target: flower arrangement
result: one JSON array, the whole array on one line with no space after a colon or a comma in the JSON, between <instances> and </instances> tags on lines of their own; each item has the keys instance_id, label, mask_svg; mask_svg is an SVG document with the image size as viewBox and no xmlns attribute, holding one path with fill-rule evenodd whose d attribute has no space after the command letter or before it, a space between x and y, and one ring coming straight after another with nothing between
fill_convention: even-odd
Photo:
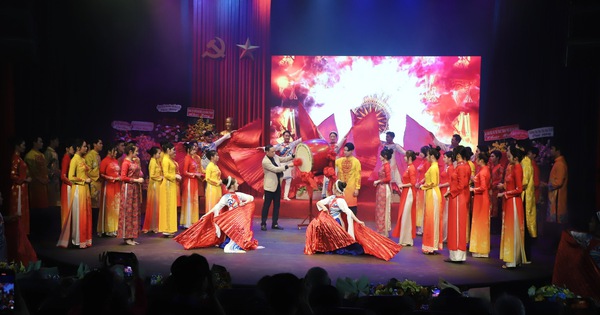
<instances>
[{"instance_id":1,"label":"flower arrangement","mask_svg":"<svg viewBox=\"0 0 600 315\"><path fill-rule=\"evenodd\" d=\"M8 263L9 262L0 261L0 269L8 269L14 271L15 274L24 273L27 271L27 270L23 264L22 262L15 262L15 261Z\"/></svg>"},{"instance_id":2,"label":"flower arrangement","mask_svg":"<svg viewBox=\"0 0 600 315\"><path fill-rule=\"evenodd\" d=\"M141 160L145 162L148 162L151 158L147 151L154 146L156 146L160 148L160 145L150 136L144 134L140 134L140 135L133 139L136 141L138 148L138 153Z\"/></svg>"},{"instance_id":3,"label":"flower arrangement","mask_svg":"<svg viewBox=\"0 0 600 315\"><path fill-rule=\"evenodd\" d=\"M431 292L430 288L422 286L418 284L414 281L406 279L402 281L392 278L385 284L379 284L371 286L370 294L376 296L386 295L399 296L406 296L412 298L418 305L427 304L431 298Z\"/></svg>"},{"instance_id":4,"label":"flower arrangement","mask_svg":"<svg viewBox=\"0 0 600 315\"><path fill-rule=\"evenodd\" d=\"M418 305L427 304L431 298L431 292L430 288L419 285L414 281L406 279L402 281L393 278L384 284L375 284L369 283L368 279L364 276L358 279L342 278L337 278L336 286L345 298L351 298L369 295L370 296L404 296L412 298Z\"/></svg>"},{"instance_id":5,"label":"flower arrangement","mask_svg":"<svg viewBox=\"0 0 600 315\"><path fill-rule=\"evenodd\" d=\"M184 124L177 119L171 118L163 118L156 124L153 133L153 137L157 139L159 142L166 141L174 143L183 140L183 134L182 127Z\"/></svg>"},{"instance_id":6,"label":"flower arrangement","mask_svg":"<svg viewBox=\"0 0 600 315\"><path fill-rule=\"evenodd\" d=\"M187 141L194 140L196 141L201 139L202 138L205 131L213 131L215 127L214 124L209 123L208 120L201 119L197 119L196 123L188 125L188 126L185 132L184 139L185 140Z\"/></svg>"},{"instance_id":7,"label":"flower arrangement","mask_svg":"<svg viewBox=\"0 0 600 315\"><path fill-rule=\"evenodd\" d=\"M564 303L568 299L577 297L575 294L565 287L561 287L554 285L548 285L538 288L531 286L528 290L528 295L533 298L537 302L545 300Z\"/></svg>"}]
</instances>

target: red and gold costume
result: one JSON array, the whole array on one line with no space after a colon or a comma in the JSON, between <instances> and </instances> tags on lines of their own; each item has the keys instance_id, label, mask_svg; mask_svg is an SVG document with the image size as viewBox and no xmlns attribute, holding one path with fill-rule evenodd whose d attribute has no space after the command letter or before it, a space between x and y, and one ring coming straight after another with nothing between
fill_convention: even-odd
<instances>
[{"instance_id":1,"label":"red and gold costume","mask_svg":"<svg viewBox=\"0 0 600 315\"><path fill-rule=\"evenodd\" d=\"M27 177L28 169L26 164L16 152L12 158L10 178L12 182L8 216L15 216L17 219L4 221L7 250L7 260L21 262L26 265L31 261L38 261L37 256L27 237L29 230L29 206L28 185L26 181Z\"/></svg>"},{"instance_id":2,"label":"red and gold costume","mask_svg":"<svg viewBox=\"0 0 600 315\"><path fill-rule=\"evenodd\" d=\"M530 236L534 238L537 237L537 211L536 206L535 195L534 172L531 160L529 157L526 156L522 159L521 164L523 172L523 191L521 196L524 203L525 209L525 217L527 229Z\"/></svg>"},{"instance_id":3,"label":"red and gold costume","mask_svg":"<svg viewBox=\"0 0 600 315\"><path fill-rule=\"evenodd\" d=\"M253 232L251 227L253 214L255 207L252 196L238 192L229 192L221 197L219 201L214 208L209 210L209 214L205 215L198 221L188 229L178 235L174 240L183 245L186 250L196 248L210 247L220 244L228 237L243 250L253 250L258 248L258 241L253 238ZM243 202L247 203L242 206L239 205Z\"/></svg>"},{"instance_id":4,"label":"red and gold costume","mask_svg":"<svg viewBox=\"0 0 600 315\"><path fill-rule=\"evenodd\" d=\"M473 211L471 227L471 234L470 238L469 251L476 255L488 257L490 250L490 196L489 192L490 188L490 171L487 165L479 168L479 171L474 179L474 185Z\"/></svg>"},{"instance_id":5,"label":"red and gold costume","mask_svg":"<svg viewBox=\"0 0 600 315\"><path fill-rule=\"evenodd\" d=\"M359 244L365 253L387 261L394 257L403 247L395 243L388 238L377 233L366 226L354 221L351 212L344 199L336 196L330 196L323 200L327 203L327 208L322 209L317 217L309 223L306 232L306 241L304 251L305 254L310 255L320 252L327 252L339 250L355 243ZM343 221L349 222L347 228L341 225ZM344 214L346 220L341 216ZM349 251L344 251L343 255ZM318 203L316 207L320 207Z\"/></svg>"},{"instance_id":6,"label":"red and gold costume","mask_svg":"<svg viewBox=\"0 0 600 315\"><path fill-rule=\"evenodd\" d=\"M392 233L392 236L399 237L399 244L412 246L414 238L416 237L416 194L417 172L415 165L410 163L402 176L402 184L409 184L412 186L402 188L398 213L398 217L396 225Z\"/></svg>"},{"instance_id":7,"label":"red and gold costume","mask_svg":"<svg viewBox=\"0 0 600 315\"><path fill-rule=\"evenodd\" d=\"M99 203L99 207L97 227L97 233L100 234L104 233L116 236L118 227L121 198L121 182L118 180L120 176L120 170L119 161L115 158L108 155L101 161L99 169L102 179L103 186L100 194Z\"/></svg>"},{"instance_id":8,"label":"red and gold costume","mask_svg":"<svg viewBox=\"0 0 600 315\"><path fill-rule=\"evenodd\" d=\"M122 183L121 186L121 196L119 212L118 231L117 237L127 239L137 238L139 233L140 227L141 189L141 184L133 181L142 177L142 174L140 164L127 158L123 162L120 175Z\"/></svg>"},{"instance_id":9,"label":"red and gold costume","mask_svg":"<svg viewBox=\"0 0 600 315\"><path fill-rule=\"evenodd\" d=\"M491 217L496 217L499 212L499 205L501 200L497 197L499 193L498 185L503 182L504 176L504 166L500 163L495 164L490 164L491 172L491 187L490 191L491 213Z\"/></svg>"},{"instance_id":10,"label":"red and gold costume","mask_svg":"<svg viewBox=\"0 0 600 315\"><path fill-rule=\"evenodd\" d=\"M89 169L83 157L76 153L71 160L69 168L68 178L72 184L69 203L69 209L65 223L62 227L61 234L57 246L67 248L70 241L73 245L85 248L92 245L92 214L90 192L90 187L86 181L89 178L87 174Z\"/></svg>"},{"instance_id":11,"label":"red and gold costume","mask_svg":"<svg viewBox=\"0 0 600 315\"><path fill-rule=\"evenodd\" d=\"M30 230L30 215L28 187L29 186L25 180L28 176L28 166L19 155L15 153L12 158L11 171L10 175L12 184L11 187L11 194L9 215L15 215L20 216L23 225L24 231L28 236Z\"/></svg>"},{"instance_id":12,"label":"red and gold costume","mask_svg":"<svg viewBox=\"0 0 600 315\"><path fill-rule=\"evenodd\" d=\"M549 212L546 219L550 222L554 222L563 223L567 221L567 195L568 173L567 163L565 159L562 155L554 159L554 164L551 170L548 183L549 187L548 196L550 205Z\"/></svg>"},{"instance_id":13,"label":"red and gold costume","mask_svg":"<svg viewBox=\"0 0 600 315\"><path fill-rule=\"evenodd\" d=\"M468 217L468 205L470 197L469 185L469 181L471 170L468 164L464 161L460 161L450 176L450 189L448 213L448 236L447 243L451 261L466 261L466 256L467 233Z\"/></svg>"},{"instance_id":14,"label":"red and gold costume","mask_svg":"<svg viewBox=\"0 0 600 315\"><path fill-rule=\"evenodd\" d=\"M524 248L524 232L525 234L523 205L521 197L523 178L523 173L522 166L518 163L507 165L504 181L505 188L503 220L500 247L500 258L505 262L508 267L514 267L522 262L526 260Z\"/></svg>"},{"instance_id":15,"label":"red and gold costume","mask_svg":"<svg viewBox=\"0 0 600 315\"><path fill-rule=\"evenodd\" d=\"M90 191L92 203L92 208L99 208L99 203L100 193L102 189L102 183L100 174L100 170L101 158L99 154L96 150L90 150L85 156L86 163L90 169L88 173L91 180L90 185Z\"/></svg>"},{"instance_id":16,"label":"red and gold costume","mask_svg":"<svg viewBox=\"0 0 600 315\"><path fill-rule=\"evenodd\" d=\"M335 165L337 170L337 176L338 180L346 183L347 185L344 191L344 198L346 202L349 207L353 207L357 206L357 198L354 194L355 190L360 190L361 186L361 165L358 159L353 156L348 157L344 157L336 159Z\"/></svg>"},{"instance_id":17,"label":"red and gold costume","mask_svg":"<svg viewBox=\"0 0 600 315\"><path fill-rule=\"evenodd\" d=\"M425 182L420 188L425 191L425 207L423 227L422 250L425 253L431 253L437 250L441 250L443 247L442 231L443 227L442 198L439 186L439 170L438 161L431 162L431 163L429 168L425 174Z\"/></svg>"},{"instance_id":18,"label":"red and gold costume","mask_svg":"<svg viewBox=\"0 0 600 315\"><path fill-rule=\"evenodd\" d=\"M30 176L32 180L29 184L29 205L31 209L46 208L49 206L48 201L48 193L47 186L49 181L47 165L44 155L37 150L31 149L25 156L24 160L28 167Z\"/></svg>"},{"instance_id":19,"label":"red and gold costume","mask_svg":"<svg viewBox=\"0 0 600 315\"><path fill-rule=\"evenodd\" d=\"M391 216L390 212L391 204L391 190L390 186L391 176L391 170L390 163L388 162L383 164L378 173L378 178L379 182L376 187L375 204L375 213L376 229L379 234L387 236L391 228Z\"/></svg>"},{"instance_id":20,"label":"red and gold costume","mask_svg":"<svg viewBox=\"0 0 600 315\"><path fill-rule=\"evenodd\" d=\"M142 232L146 233L150 231L156 233L159 231L159 207L160 187L162 180L162 169L160 164L156 158L152 157L150 160L148 168L149 170L149 181L147 191L147 197L144 221Z\"/></svg>"},{"instance_id":21,"label":"red and gold costume","mask_svg":"<svg viewBox=\"0 0 600 315\"><path fill-rule=\"evenodd\" d=\"M198 221L199 217L198 190L198 185L197 174L201 173L201 165L196 162L190 154L187 154L184 159L183 174L183 188L181 212L179 225L188 228Z\"/></svg>"}]
</instances>

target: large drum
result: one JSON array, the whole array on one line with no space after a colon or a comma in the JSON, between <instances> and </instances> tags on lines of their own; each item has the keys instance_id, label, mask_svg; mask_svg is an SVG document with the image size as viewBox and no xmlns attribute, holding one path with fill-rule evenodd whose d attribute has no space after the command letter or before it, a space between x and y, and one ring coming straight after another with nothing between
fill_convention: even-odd
<instances>
[{"instance_id":1,"label":"large drum","mask_svg":"<svg viewBox=\"0 0 600 315\"><path fill-rule=\"evenodd\" d=\"M328 166L328 156L331 149L328 142L322 139L312 139L301 143L296 146L295 156L302 160L302 165L297 168L303 172L313 172L317 175L321 175L323 173L323 169Z\"/></svg>"}]
</instances>

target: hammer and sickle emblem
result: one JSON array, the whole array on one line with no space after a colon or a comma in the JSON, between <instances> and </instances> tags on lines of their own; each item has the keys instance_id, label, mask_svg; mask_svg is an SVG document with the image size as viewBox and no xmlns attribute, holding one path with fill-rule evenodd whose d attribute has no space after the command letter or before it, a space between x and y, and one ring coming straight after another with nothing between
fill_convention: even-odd
<instances>
[{"instance_id":1,"label":"hammer and sickle emblem","mask_svg":"<svg viewBox=\"0 0 600 315\"><path fill-rule=\"evenodd\" d=\"M221 58L225 57L225 45L224 41L220 38L219 37L215 37L215 39L212 39L208 42L206 51L202 54L203 58L208 56L209 57L214 59ZM219 42L219 45L217 45L216 40L220 41Z\"/></svg>"}]
</instances>

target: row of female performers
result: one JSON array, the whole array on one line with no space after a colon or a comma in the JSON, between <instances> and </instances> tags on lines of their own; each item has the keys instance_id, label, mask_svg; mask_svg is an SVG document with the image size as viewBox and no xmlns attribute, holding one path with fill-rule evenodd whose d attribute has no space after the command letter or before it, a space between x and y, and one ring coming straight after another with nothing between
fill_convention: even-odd
<instances>
[{"instance_id":1,"label":"row of female performers","mask_svg":"<svg viewBox=\"0 0 600 315\"><path fill-rule=\"evenodd\" d=\"M148 152L151 157L148 168L149 176L146 213L142 228L140 229L141 186L144 180L138 156L138 149L133 143L124 147L122 158L118 159L119 144L110 147L100 166L100 174L104 181L101 193L97 233L123 238L127 245L137 245L138 232L158 232L171 238L177 230L177 208L179 201L181 206L180 226L188 228L174 239L188 249L219 245L228 253L240 253L249 250L261 248L253 236L251 225L254 208L254 197L237 191L238 185L237 180L231 177L221 180L217 152L208 150L205 154L210 161L206 169L202 169L200 157L196 154L198 147L195 142L184 143L187 153L184 160L183 177L179 173L178 163L174 160L175 150L171 143L164 143L161 150L153 146ZM337 182L336 195L317 203L320 210L330 209L310 224L305 253L337 251L338 253L371 254L382 259L389 260L400 250L400 246L366 227L349 209L341 196L346 184ZM69 163L68 177L70 185L65 184L69 198L67 210L63 216L63 226L59 246L67 247L71 243L84 249L92 245L91 213L88 168L83 159L87 151L86 141L75 141L73 157ZM198 219L198 196L202 180L206 181L206 209L211 209ZM221 184L227 189L227 193L221 197ZM341 212L348 214L348 219L342 219ZM326 218L333 218L342 224L338 224ZM179 190L183 191L178 202ZM347 225L348 233L342 226Z\"/></svg>"},{"instance_id":2,"label":"row of female performers","mask_svg":"<svg viewBox=\"0 0 600 315\"><path fill-rule=\"evenodd\" d=\"M417 171L413 163L417 157L414 151L407 150L404 158L408 166L402 176L400 204L397 223L392 232L392 236L398 237L401 245L412 246L416 233L416 203L417 189L424 191L424 212L422 238L422 253L427 254L435 254L443 248L445 235L450 256L445 261L455 263L465 262L467 255L467 247L475 258L489 257L490 249L490 193L491 187L490 170L488 163L490 156L487 152L478 152L475 159L479 170L475 176L471 176L473 170L468 162L469 150L462 146L458 146L451 151L445 152L443 158L445 166L441 172L438 163L441 149L429 147L424 152L427 167L422 185L417 185ZM521 199L523 172L520 163L524 152L512 146L507 154L509 164L506 169L502 191L496 196L504 199L503 219L500 249L500 257L505 263L502 268L513 268L526 260L524 250L524 227L523 204ZM388 163L392 156L390 150L383 149L380 155L383 165L381 173L389 172ZM469 218L469 205L471 198L471 191L474 195L472 203L472 217Z\"/></svg>"},{"instance_id":3,"label":"row of female performers","mask_svg":"<svg viewBox=\"0 0 600 315\"><path fill-rule=\"evenodd\" d=\"M198 145L194 142L185 143L187 154L184 161L183 177L180 173L178 164L175 160L175 149L172 143L167 142L162 144L162 150L154 146L148 152L151 157L148 168L149 175L146 213L143 224L141 224L142 186L144 178L136 144L117 143L108 148L106 156L100 163L100 175L103 181L100 196L97 231L99 235L122 238L127 245L138 245L137 239L139 231L161 233L167 237L173 237L178 228L177 217L177 207L181 205L182 213L179 224L187 228L198 220L198 198L203 181L207 181L206 197L207 209L212 208L221 197L220 178L220 171L216 165L218 158L216 151L209 150L205 153L210 162L205 170L201 165L201 158L197 155ZM92 219L89 172L91 167L85 163L84 157L88 149L87 142L77 139L72 146L67 148L67 154L63 157L61 173L63 180L61 192L61 234L57 246L67 247L71 244L80 248L86 248L92 245Z\"/></svg>"}]
</instances>

